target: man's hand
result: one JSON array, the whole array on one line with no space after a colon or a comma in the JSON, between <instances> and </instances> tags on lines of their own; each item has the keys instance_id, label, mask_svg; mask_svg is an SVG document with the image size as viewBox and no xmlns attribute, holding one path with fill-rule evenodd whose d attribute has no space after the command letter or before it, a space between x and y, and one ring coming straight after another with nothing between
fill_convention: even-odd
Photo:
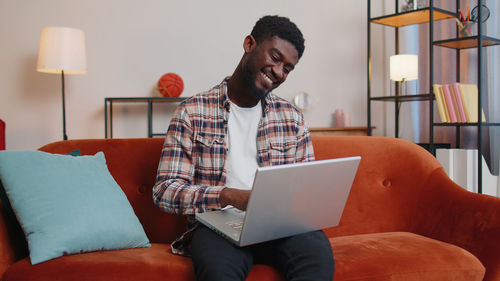
<instances>
[{"instance_id":1,"label":"man's hand","mask_svg":"<svg viewBox=\"0 0 500 281\"><path fill-rule=\"evenodd\" d=\"M220 202L222 207L224 207L228 205L231 205L241 210L246 211L247 206L250 195L251 190L243 190L232 188L225 188L221 191L220 196Z\"/></svg>"}]
</instances>

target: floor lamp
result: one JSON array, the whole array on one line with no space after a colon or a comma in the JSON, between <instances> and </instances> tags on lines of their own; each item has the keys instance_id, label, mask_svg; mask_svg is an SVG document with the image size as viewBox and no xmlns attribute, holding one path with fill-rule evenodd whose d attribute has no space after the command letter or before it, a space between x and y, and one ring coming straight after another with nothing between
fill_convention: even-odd
<instances>
[{"instance_id":1,"label":"floor lamp","mask_svg":"<svg viewBox=\"0 0 500 281\"><path fill-rule=\"evenodd\" d=\"M85 36L83 31L78 29L65 27L43 27L41 34L38 56L37 71L46 73L61 74L63 127L63 139L67 141L66 126L65 101L65 93L64 74L82 74L86 73L86 59Z\"/></svg>"}]
</instances>

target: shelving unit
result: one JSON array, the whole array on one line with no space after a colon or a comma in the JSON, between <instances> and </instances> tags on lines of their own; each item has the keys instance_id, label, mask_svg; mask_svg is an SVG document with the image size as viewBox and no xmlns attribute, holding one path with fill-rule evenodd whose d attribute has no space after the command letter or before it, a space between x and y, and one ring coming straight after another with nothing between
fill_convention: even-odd
<instances>
[{"instance_id":1,"label":"shelving unit","mask_svg":"<svg viewBox=\"0 0 500 281\"><path fill-rule=\"evenodd\" d=\"M174 98L166 97L108 97L104 99L104 103L105 133L105 138L108 138L108 131L109 133L109 138L113 138L113 103L146 103L148 107L147 115L148 129L147 134L149 138L157 136L163 136L166 134L164 132L160 133L153 133L153 103L169 103L182 102L187 98L181 97ZM109 111L109 117L107 116ZM108 121L109 123L109 129L108 126Z\"/></svg>"},{"instance_id":2,"label":"shelving unit","mask_svg":"<svg viewBox=\"0 0 500 281\"><path fill-rule=\"evenodd\" d=\"M431 92L434 81L434 53L433 46L451 48L456 50L457 68L457 81L460 82L460 51L464 49L478 48L478 120L482 120L480 115L482 111L483 105L482 98L485 94L482 86L482 68L483 48L487 47L500 45L500 39L483 35L482 24L477 24L477 35L468 37L459 38L457 33L457 37L445 40L434 41L434 22L440 20L457 17L460 5L460 1L456 0L457 11L453 12L438 8L433 6L433 0L429 0L429 7L405 12L399 12L399 1L395 0L396 13L379 17L371 18L371 0L367 0L368 4L368 16L367 31L368 42L367 50L368 54L367 69L368 76L367 87L367 121L368 135L372 135L371 128L371 103L374 101L395 102L395 136L399 138L399 107L401 102L414 102L429 101L429 150L434 153L434 131L435 127L456 127L456 141L457 147L460 147L460 132L462 127L477 127L477 135L478 163L482 163L482 127L500 126L500 123L483 122L471 123L442 123L434 121L434 97L433 92L414 95L396 96L372 96L371 91L371 24L376 23L395 28L395 39L396 53L399 53L398 36L398 28L405 26L423 23L429 23L429 42L431 42L429 48L429 88ZM478 192L482 194L482 177L478 176ZM478 175L482 175L482 165L478 164ZM485 0L478 0L478 7L482 5ZM478 9L479 13L477 18L481 18L482 9Z\"/></svg>"},{"instance_id":3,"label":"shelving unit","mask_svg":"<svg viewBox=\"0 0 500 281\"><path fill-rule=\"evenodd\" d=\"M434 21L448 19L456 17L456 13L433 7L432 0L429 7L403 12L399 12L399 1L395 0L396 13L377 17L371 17L371 0L367 0L368 10L367 32L368 36L367 50L368 66L368 87L367 92L368 108L367 112L368 120L368 135L372 135L371 128L371 102L376 101L391 102L395 102L395 137L399 137L399 120L400 104L404 102L412 102L431 101L433 97L432 93L422 93L414 95L386 96L371 96L371 24L374 23L383 25L394 28L395 34L395 45L396 53L399 53L399 28L406 26L423 23L430 23L429 42L433 42L433 25ZM433 85L433 58L432 47L430 47L430 85Z\"/></svg>"}]
</instances>

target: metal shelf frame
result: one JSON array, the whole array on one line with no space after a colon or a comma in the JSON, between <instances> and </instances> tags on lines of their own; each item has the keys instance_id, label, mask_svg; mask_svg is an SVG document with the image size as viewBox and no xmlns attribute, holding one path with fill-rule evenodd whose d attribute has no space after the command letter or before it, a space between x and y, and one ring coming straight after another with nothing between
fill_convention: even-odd
<instances>
[{"instance_id":1,"label":"metal shelf frame","mask_svg":"<svg viewBox=\"0 0 500 281\"><path fill-rule=\"evenodd\" d=\"M453 38L451 39L434 41L433 44L439 46L445 47L453 49L463 49L478 48L479 36L471 36L469 37ZM500 45L500 39L482 35L481 38L482 46L485 47L491 46Z\"/></svg>"},{"instance_id":2,"label":"metal shelf frame","mask_svg":"<svg viewBox=\"0 0 500 281\"><path fill-rule=\"evenodd\" d=\"M148 130L147 134L149 138L156 136L164 136L166 133L153 133L153 120L152 116L153 112L153 103L166 103L181 102L188 98L180 97L175 98L165 97L106 97L104 100L104 104L105 138L108 138L108 131L109 133L109 138L113 138L113 103L146 103L148 112L147 111L147 116Z\"/></svg>"},{"instance_id":3,"label":"metal shelf frame","mask_svg":"<svg viewBox=\"0 0 500 281\"><path fill-rule=\"evenodd\" d=\"M409 11L402 12L398 12L399 7L398 2L396 8L396 13L373 18L371 18L371 22L385 25L393 27L400 27L422 23L426 23L430 21L431 10L432 10L433 20L434 21L457 17L458 13L454 13L446 10L435 7L432 8L428 7L423 8Z\"/></svg>"},{"instance_id":4,"label":"metal shelf frame","mask_svg":"<svg viewBox=\"0 0 500 281\"><path fill-rule=\"evenodd\" d=\"M370 97L370 100L375 101L387 101L394 102L392 101L401 102L424 101L428 101L434 97L430 94L417 94L413 95L408 95L390 96Z\"/></svg>"}]
</instances>

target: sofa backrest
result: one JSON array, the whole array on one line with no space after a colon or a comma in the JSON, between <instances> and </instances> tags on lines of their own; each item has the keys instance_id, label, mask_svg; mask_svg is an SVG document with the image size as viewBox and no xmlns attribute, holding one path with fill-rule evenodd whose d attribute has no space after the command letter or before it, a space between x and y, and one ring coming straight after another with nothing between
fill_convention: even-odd
<instances>
[{"instance_id":1,"label":"sofa backrest","mask_svg":"<svg viewBox=\"0 0 500 281\"><path fill-rule=\"evenodd\" d=\"M404 140L384 137L367 137L315 136L312 140L317 160L360 155L362 159L348 200L339 227L327 229L326 233L331 236L390 231L412 231L415 227L408 218L418 212L419 200L426 200L424 194L431 192L422 185L436 169L442 169L438 161L423 148ZM152 191L164 138L145 138L143 139L102 139L62 141L49 144L39 149L54 153L66 153L78 149L84 154L94 154L99 151L104 151L110 172L126 194L143 226L151 242L171 242L185 230L186 221L184 217L164 213L152 203Z\"/></svg>"},{"instance_id":2,"label":"sofa backrest","mask_svg":"<svg viewBox=\"0 0 500 281\"><path fill-rule=\"evenodd\" d=\"M428 183L436 173L444 173L442 166L428 151L413 143L400 139L384 137L342 136L335 137L317 136L312 140L317 160L358 155L362 157L339 227L325 230L328 236L336 236L393 231L402 231L419 232L417 222L411 218L419 214L424 202L434 192Z\"/></svg>"}]
</instances>

